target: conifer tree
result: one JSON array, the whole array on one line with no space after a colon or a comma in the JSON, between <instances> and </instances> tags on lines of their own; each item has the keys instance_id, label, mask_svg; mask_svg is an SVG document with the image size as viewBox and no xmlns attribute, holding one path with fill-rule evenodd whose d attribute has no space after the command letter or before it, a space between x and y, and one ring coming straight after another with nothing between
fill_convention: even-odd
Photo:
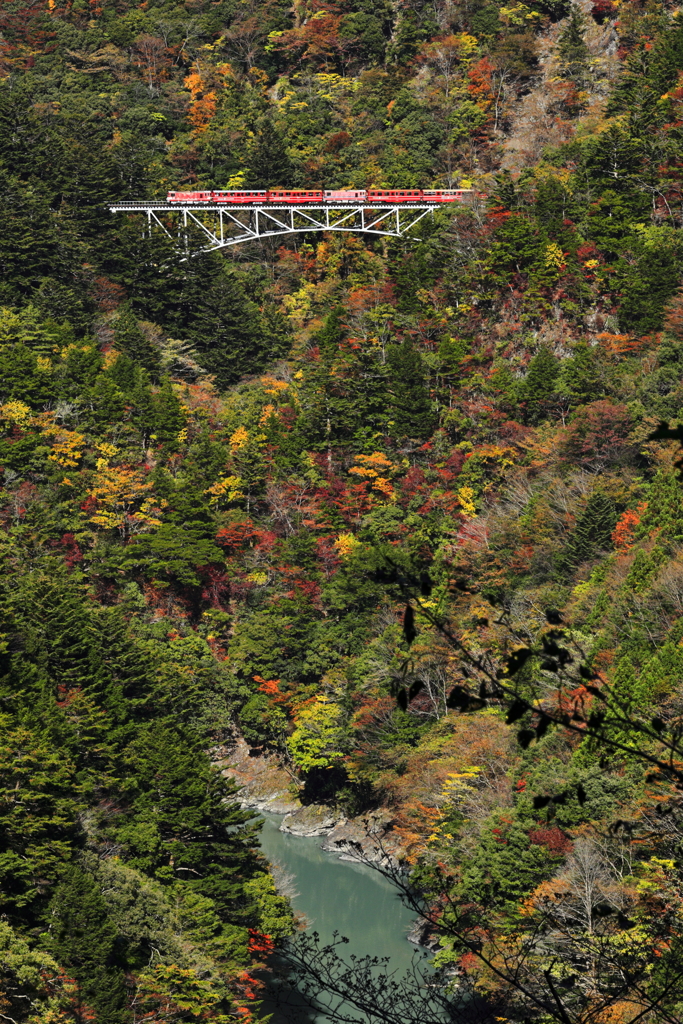
<instances>
[{"instance_id":1,"label":"conifer tree","mask_svg":"<svg viewBox=\"0 0 683 1024\"><path fill-rule=\"evenodd\" d=\"M389 418L393 422L392 433L403 438L423 439L429 436L434 428L435 421L425 377L423 362L419 352L415 350L410 339L399 345L390 346L387 351L387 366L389 373Z\"/></svg>"},{"instance_id":2,"label":"conifer tree","mask_svg":"<svg viewBox=\"0 0 683 1024\"><path fill-rule=\"evenodd\" d=\"M0 352L0 399L16 398L38 408L55 397L54 377L40 370L36 353L22 343L3 346Z\"/></svg>"},{"instance_id":3,"label":"conifer tree","mask_svg":"<svg viewBox=\"0 0 683 1024\"><path fill-rule=\"evenodd\" d=\"M88 420L97 428L104 427L112 423L120 421L123 415L125 404L123 395L112 379L105 374L100 374L94 385L84 392Z\"/></svg>"},{"instance_id":4,"label":"conifer tree","mask_svg":"<svg viewBox=\"0 0 683 1024\"><path fill-rule=\"evenodd\" d=\"M250 187L256 189L281 188L291 187L293 182L293 170L291 162L287 154L283 138L270 117L266 116L260 122L248 160L249 168L247 179Z\"/></svg>"},{"instance_id":5,"label":"conifer tree","mask_svg":"<svg viewBox=\"0 0 683 1024\"><path fill-rule=\"evenodd\" d=\"M509 170L504 170L494 175L494 184L489 194L489 201L490 205L500 207L507 210L512 210L516 208L517 204L517 194L515 184L512 178Z\"/></svg>"},{"instance_id":6,"label":"conifer tree","mask_svg":"<svg viewBox=\"0 0 683 1024\"><path fill-rule=\"evenodd\" d=\"M343 307L337 306L328 314L321 329L316 335L316 339L321 352L326 358L334 358L338 351L341 342L343 338L342 317L344 313Z\"/></svg>"},{"instance_id":7,"label":"conifer tree","mask_svg":"<svg viewBox=\"0 0 683 1024\"><path fill-rule=\"evenodd\" d=\"M94 346L88 347L73 347L68 352L63 371L66 388L69 394L78 395L82 389L93 386L102 368L103 360L99 350Z\"/></svg>"},{"instance_id":8,"label":"conifer tree","mask_svg":"<svg viewBox=\"0 0 683 1024\"><path fill-rule=\"evenodd\" d=\"M589 497L584 510L579 517L566 546L562 561L567 568L572 568L606 550L611 547L611 537L617 517L614 502L603 493L597 492Z\"/></svg>"},{"instance_id":9,"label":"conifer tree","mask_svg":"<svg viewBox=\"0 0 683 1024\"><path fill-rule=\"evenodd\" d=\"M164 377L160 389L153 397L154 421L154 432L158 440L162 442L168 450L176 450L178 445L178 436L185 424L185 417L182 411L181 404L174 391L169 377Z\"/></svg>"},{"instance_id":10,"label":"conifer tree","mask_svg":"<svg viewBox=\"0 0 683 1024\"><path fill-rule=\"evenodd\" d=\"M244 894L243 881L258 868L252 854L257 829L252 812L241 810L234 801L235 787L213 767L195 736L171 723L155 722L138 734L128 751L130 810L118 824L118 836L132 849L131 865L167 884L183 884L214 900L223 920L251 923L255 908Z\"/></svg>"},{"instance_id":11,"label":"conifer tree","mask_svg":"<svg viewBox=\"0 0 683 1024\"><path fill-rule=\"evenodd\" d=\"M557 49L563 77L573 82L579 87L585 86L588 78L590 53L584 39L585 27L585 19L578 5L572 4L566 24L559 38Z\"/></svg>"},{"instance_id":12,"label":"conifer tree","mask_svg":"<svg viewBox=\"0 0 683 1024\"><path fill-rule=\"evenodd\" d=\"M0 908L3 915L20 915L20 919L33 925L45 909L47 882L52 883L80 840L78 820L83 804L75 766L55 733L50 734L44 727L44 704L33 688L38 674L23 666L16 666L11 673L1 678L0 685L5 711L0 742ZM16 720L6 712L13 699L19 705Z\"/></svg>"},{"instance_id":13,"label":"conifer tree","mask_svg":"<svg viewBox=\"0 0 683 1024\"><path fill-rule=\"evenodd\" d=\"M45 573L35 573L25 581L23 589L28 599L24 608L17 611L16 623L22 634L22 656L40 666L45 672L55 695L87 686L97 669L96 636L90 620L88 604L84 601L83 581L78 574L68 575L63 566L51 560Z\"/></svg>"},{"instance_id":14,"label":"conifer tree","mask_svg":"<svg viewBox=\"0 0 683 1024\"><path fill-rule=\"evenodd\" d=\"M638 743L638 732L619 720L623 718L637 720L639 716L646 714L651 698L651 687L652 675L636 670L630 657L626 655L619 660L611 682L611 698L605 722L610 725L615 739L628 743L629 739ZM619 723L615 728L614 719Z\"/></svg>"},{"instance_id":15,"label":"conifer tree","mask_svg":"<svg viewBox=\"0 0 683 1024\"><path fill-rule=\"evenodd\" d=\"M558 361L549 348L543 346L529 363L527 374L519 388L519 399L523 403L526 422L533 423L539 422L547 415L555 397L555 390L559 369Z\"/></svg>"},{"instance_id":16,"label":"conifer tree","mask_svg":"<svg viewBox=\"0 0 683 1024\"><path fill-rule=\"evenodd\" d=\"M572 407L589 403L602 397L605 393L598 369L595 350L582 341L577 345L572 357L561 364L558 375L556 388L558 395L567 399Z\"/></svg>"},{"instance_id":17,"label":"conifer tree","mask_svg":"<svg viewBox=\"0 0 683 1024\"><path fill-rule=\"evenodd\" d=\"M134 360L127 353L121 353L106 371L108 375L122 392L129 392L135 387L137 370Z\"/></svg>"},{"instance_id":18,"label":"conifer tree","mask_svg":"<svg viewBox=\"0 0 683 1024\"><path fill-rule=\"evenodd\" d=\"M157 663L146 645L133 635L127 622L125 606L104 607L96 606L93 610L93 623L97 631L98 643L98 673L87 689L95 696L107 715L108 740L117 747L134 731L136 720L147 718L156 700L156 709L163 707L164 701L159 691L163 691Z\"/></svg>"},{"instance_id":19,"label":"conifer tree","mask_svg":"<svg viewBox=\"0 0 683 1024\"><path fill-rule=\"evenodd\" d=\"M658 471L651 484L648 494L647 508L642 517L639 534L645 536L654 529L659 529L672 540L680 541L683 537L683 488L676 473L670 470Z\"/></svg>"},{"instance_id":20,"label":"conifer tree","mask_svg":"<svg viewBox=\"0 0 683 1024\"><path fill-rule=\"evenodd\" d=\"M199 358L205 369L216 377L217 383L224 388L233 384L242 376L255 373L262 369L273 355L280 354L271 347L270 341L264 334L257 306L248 298L236 277L223 271L207 283L192 281L183 296L182 303L186 319L183 329L196 345Z\"/></svg>"},{"instance_id":21,"label":"conifer tree","mask_svg":"<svg viewBox=\"0 0 683 1024\"><path fill-rule=\"evenodd\" d=\"M160 366L160 357L158 352L142 332L130 306L126 304L122 307L114 326L114 342L117 350L126 355L140 366L149 371L153 376L157 374Z\"/></svg>"},{"instance_id":22,"label":"conifer tree","mask_svg":"<svg viewBox=\"0 0 683 1024\"><path fill-rule=\"evenodd\" d=\"M137 370L135 384L131 393L134 406L133 421L142 435L145 445L154 432L155 424L155 416L154 397L150 385L149 376L145 370Z\"/></svg>"},{"instance_id":23,"label":"conifer tree","mask_svg":"<svg viewBox=\"0 0 683 1024\"><path fill-rule=\"evenodd\" d=\"M108 917L106 904L93 877L75 863L66 869L50 903L49 914L50 927L49 940L50 951L58 961L77 982L76 1007L77 1019L81 1021L92 1019L93 1013L98 1024L118 1024L125 1020L125 985L123 972L117 960L117 930Z\"/></svg>"}]
</instances>

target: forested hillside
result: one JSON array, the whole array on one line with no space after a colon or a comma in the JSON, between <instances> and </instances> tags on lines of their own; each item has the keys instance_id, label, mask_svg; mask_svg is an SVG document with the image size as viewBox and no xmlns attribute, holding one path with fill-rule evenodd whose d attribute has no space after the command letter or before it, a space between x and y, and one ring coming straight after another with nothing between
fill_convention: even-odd
<instances>
[{"instance_id":1,"label":"forested hillside","mask_svg":"<svg viewBox=\"0 0 683 1024\"><path fill-rule=\"evenodd\" d=\"M422 892L453 985L475 989L471 1020L576 1024L673 1024L683 1016L682 880L683 508L678 420L683 391L683 18L658 0L532 0L507 7L495 0L294 0L7 0L0 6L0 605L0 829L0 1017L19 1024L245 1021L259 1017L254 970L292 930L291 913L258 853L258 830L211 759L240 733L255 750L277 752L308 802L340 808L351 817L386 808ZM163 233L143 238L141 220L107 212L110 202L164 196L170 188L475 187L478 200L423 221L408 240L337 234L291 236L183 261Z\"/></svg>"}]
</instances>

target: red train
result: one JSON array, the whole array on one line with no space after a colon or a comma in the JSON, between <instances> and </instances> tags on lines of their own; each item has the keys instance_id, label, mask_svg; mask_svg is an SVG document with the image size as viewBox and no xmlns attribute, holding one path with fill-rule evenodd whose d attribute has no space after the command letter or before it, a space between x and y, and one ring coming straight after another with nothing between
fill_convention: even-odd
<instances>
[{"instance_id":1,"label":"red train","mask_svg":"<svg viewBox=\"0 0 683 1024\"><path fill-rule=\"evenodd\" d=\"M318 204L322 203L375 203L383 205L392 205L400 203L437 203L462 202L471 199L475 193L473 189L439 190L386 190L371 189L367 190L268 190L248 191L244 190L226 191L211 190L207 191L172 191L167 194L168 203L232 205L243 204L258 205L262 204L293 205Z\"/></svg>"}]
</instances>

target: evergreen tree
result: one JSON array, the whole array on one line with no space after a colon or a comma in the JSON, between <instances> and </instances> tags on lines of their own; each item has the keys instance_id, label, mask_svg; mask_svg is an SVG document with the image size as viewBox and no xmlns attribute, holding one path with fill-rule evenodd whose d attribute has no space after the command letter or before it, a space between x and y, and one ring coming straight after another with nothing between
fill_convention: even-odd
<instances>
[{"instance_id":1,"label":"evergreen tree","mask_svg":"<svg viewBox=\"0 0 683 1024\"><path fill-rule=\"evenodd\" d=\"M590 54L584 39L585 29L585 19L580 8L576 4L572 4L566 24L561 33L558 41L557 50L563 77L573 82L579 87L584 87L588 79Z\"/></svg>"},{"instance_id":2,"label":"evergreen tree","mask_svg":"<svg viewBox=\"0 0 683 1024\"><path fill-rule=\"evenodd\" d=\"M561 562L563 566L570 570L611 547L611 537L617 518L614 502L604 494L597 492L590 496L583 511L579 517L567 543Z\"/></svg>"},{"instance_id":3,"label":"evergreen tree","mask_svg":"<svg viewBox=\"0 0 683 1024\"><path fill-rule=\"evenodd\" d=\"M504 170L494 175L494 183L488 195L488 202L490 206L494 208L498 207L507 210L514 210L517 206L517 191L509 170Z\"/></svg>"},{"instance_id":4,"label":"evergreen tree","mask_svg":"<svg viewBox=\"0 0 683 1024\"><path fill-rule=\"evenodd\" d=\"M457 892L459 899L465 904L473 901L481 905L499 907L517 901L533 889L547 872L552 861L545 848L531 843L527 829L518 821L502 814L494 814L484 826L480 840L474 853L463 861Z\"/></svg>"},{"instance_id":5,"label":"evergreen tree","mask_svg":"<svg viewBox=\"0 0 683 1024\"><path fill-rule=\"evenodd\" d=\"M158 440L162 442L169 451L177 450L179 433L185 425L185 417L183 413L181 404L174 391L169 377L164 377L160 389L153 397L154 432Z\"/></svg>"},{"instance_id":6,"label":"evergreen tree","mask_svg":"<svg viewBox=\"0 0 683 1024\"><path fill-rule=\"evenodd\" d=\"M650 229L634 233L629 241L629 259L623 270L621 288L622 296L618 316L620 327L625 331L643 334L661 330L666 309L679 283L683 266L683 253L677 231L667 227Z\"/></svg>"},{"instance_id":7,"label":"evergreen tree","mask_svg":"<svg viewBox=\"0 0 683 1024\"><path fill-rule=\"evenodd\" d=\"M27 403L33 407L39 408L55 397L55 382L51 374L41 371L36 353L22 343L4 346L0 354L0 397L4 400L15 398Z\"/></svg>"},{"instance_id":8,"label":"evergreen tree","mask_svg":"<svg viewBox=\"0 0 683 1024\"><path fill-rule=\"evenodd\" d=\"M136 427L140 432L146 445L154 432L155 424L155 414L154 397L150 386L149 377L146 371L137 369L135 379L135 384L132 390L131 395L134 407L133 418Z\"/></svg>"},{"instance_id":9,"label":"evergreen tree","mask_svg":"<svg viewBox=\"0 0 683 1024\"><path fill-rule=\"evenodd\" d=\"M140 328L130 306L126 304L120 311L114 326L114 343L117 350L127 356L140 366L149 371L153 376L158 373L160 366L160 356L157 350L146 337Z\"/></svg>"},{"instance_id":10,"label":"evergreen tree","mask_svg":"<svg viewBox=\"0 0 683 1024\"><path fill-rule=\"evenodd\" d=\"M253 923L254 906L244 892L243 882L258 868L252 851L258 826L253 825L254 812L241 810L234 801L235 786L212 765L196 737L172 724L156 722L140 732L127 752L129 810L116 825L116 833L132 852L131 865L163 882L190 888L213 900L223 920Z\"/></svg>"},{"instance_id":11,"label":"evergreen tree","mask_svg":"<svg viewBox=\"0 0 683 1024\"><path fill-rule=\"evenodd\" d=\"M105 374L100 374L93 386L83 392L87 411L87 419L96 429L100 429L112 423L119 422L122 418L125 406L124 396L112 379Z\"/></svg>"},{"instance_id":12,"label":"evergreen tree","mask_svg":"<svg viewBox=\"0 0 683 1024\"><path fill-rule=\"evenodd\" d=\"M210 284L192 281L183 295L182 307L186 322L183 327L196 346L200 362L215 378L220 387L228 387L245 375L256 373L264 368L269 359L281 353L264 334L257 306L248 298L234 274L224 272L211 279Z\"/></svg>"},{"instance_id":13,"label":"evergreen tree","mask_svg":"<svg viewBox=\"0 0 683 1024\"><path fill-rule=\"evenodd\" d=\"M184 474L190 486L204 490L224 473L227 464L228 456L228 449L212 438L208 430L204 430L194 441L188 450L184 463ZM263 431L267 433L268 423L273 418L279 423L278 417L270 417L264 427Z\"/></svg>"},{"instance_id":14,"label":"evergreen tree","mask_svg":"<svg viewBox=\"0 0 683 1024\"><path fill-rule=\"evenodd\" d=\"M603 397L605 392L596 356L596 351L583 341L576 346L573 356L561 364L557 380L556 389L558 395L567 399L572 407L589 403Z\"/></svg>"},{"instance_id":15,"label":"evergreen tree","mask_svg":"<svg viewBox=\"0 0 683 1024\"><path fill-rule=\"evenodd\" d=\"M97 670L96 637L90 619L89 608L84 598L83 579L77 574L69 575L63 566L50 560L49 569L43 573L34 573L25 580L22 588L26 596L26 605L16 611L15 623L22 636L22 649L20 657L32 661L44 671L55 696L60 697L69 691L86 687Z\"/></svg>"},{"instance_id":16,"label":"evergreen tree","mask_svg":"<svg viewBox=\"0 0 683 1024\"><path fill-rule=\"evenodd\" d=\"M548 413L555 398L555 391L559 368L558 361L549 348L543 346L529 363L527 375L519 387L518 396L523 405L525 422L534 423L541 421Z\"/></svg>"},{"instance_id":17,"label":"evergreen tree","mask_svg":"<svg viewBox=\"0 0 683 1024\"><path fill-rule=\"evenodd\" d=\"M344 314L344 307L338 306L330 311L326 318L322 327L315 337L321 354L328 358L333 359L337 355L339 347L343 339L343 335L342 318Z\"/></svg>"},{"instance_id":18,"label":"evergreen tree","mask_svg":"<svg viewBox=\"0 0 683 1024\"><path fill-rule=\"evenodd\" d=\"M605 728L609 731L609 735L622 744L638 746L640 737L635 724L646 716L651 705L653 686L656 682L656 673L637 671L631 659L627 656L622 656L618 662L610 683L610 691L605 720ZM620 753L615 753L615 757L621 758ZM635 727L630 727L631 721Z\"/></svg>"},{"instance_id":19,"label":"evergreen tree","mask_svg":"<svg viewBox=\"0 0 683 1024\"><path fill-rule=\"evenodd\" d=\"M250 188L257 189L280 188L290 188L293 182L293 167L287 154L283 138L270 117L266 116L260 121L248 159L247 181Z\"/></svg>"},{"instance_id":20,"label":"evergreen tree","mask_svg":"<svg viewBox=\"0 0 683 1024\"><path fill-rule=\"evenodd\" d=\"M93 877L77 865L73 864L66 869L50 903L49 914L50 927L49 948L55 958L77 982L76 1007L77 1020L84 1022L92 1018L93 1011L98 1024L118 1024L126 1019L124 975L117 957L117 930L108 917L106 904Z\"/></svg>"},{"instance_id":21,"label":"evergreen tree","mask_svg":"<svg viewBox=\"0 0 683 1024\"><path fill-rule=\"evenodd\" d=\"M422 359L410 340L406 340L400 346L394 345L387 349L387 366L389 374L389 417L393 424L390 432L400 438L424 439L430 435L435 425L435 416L431 406Z\"/></svg>"},{"instance_id":22,"label":"evergreen tree","mask_svg":"<svg viewBox=\"0 0 683 1024\"><path fill-rule=\"evenodd\" d=\"M677 474L673 471L662 470L656 474L650 486L648 494L647 507L643 514L639 530L640 536L646 536L654 529L658 529L672 540L679 541L683 538L683 488Z\"/></svg>"},{"instance_id":23,"label":"evergreen tree","mask_svg":"<svg viewBox=\"0 0 683 1024\"><path fill-rule=\"evenodd\" d=\"M84 388L93 387L103 366L103 359L98 349L94 347L77 346L69 349L63 369L64 381L64 387L67 394L77 396Z\"/></svg>"},{"instance_id":24,"label":"evergreen tree","mask_svg":"<svg viewBox=\"0 0 683 1024\"><path fill-rule=\"evenodd\" d=\"M47 883L53 883L81 839L78 818L84 805L75 765L54 733L46 736L42 703L34 687L43 680L26 665L0 678L4 709L0 740L0 911L34 927L45 911ZM19 704L17 716L11 716L6 712L11 700Z\"/></svg>"},{"instance_id":25,"label":"evergreen tree","mask_svg":"<svg viewBox=\"0 0 683 1024\"><path fill-rule=\"evenodd\" d=\"M136 364L130 356L122 352L106 371L108 375L122 392L129 392L135 387L137 370Z\"/></svg>"}]
</instances>

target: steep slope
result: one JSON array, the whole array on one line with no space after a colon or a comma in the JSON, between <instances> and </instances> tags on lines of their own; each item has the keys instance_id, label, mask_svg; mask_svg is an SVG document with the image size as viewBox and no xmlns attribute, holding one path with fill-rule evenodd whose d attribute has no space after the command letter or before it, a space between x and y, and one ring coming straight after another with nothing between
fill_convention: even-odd
<instances>
[{"instance_id":1,"label":"steep slope","mask_svg":"<svg viewBox=\"0 0 683 1024\"><path fill-rule=\"evenodd\" d=\"M0 376L3 647L2 656L3 1014L24 1022L244 1020L259 1010L251 970L291 929L290 915L257 853L257 835L208 755L236 738L279 759L298 780L303 801L391 819L442 940L441 962L472 990L483 1021L670 1022L680 1018L681 504L679 413L683 373L681 186L683 28L666 5L606 2L580 10L556 3L443 5L269 4L12 1L0 12L0 173L2 177ZM424 222L411 241L313 234L182 264L169 238L140 239L140 223L106 213L111 200L163 195L170 186L448 186L470 181L486 198Z\"/></svg>"}]
</instances>

